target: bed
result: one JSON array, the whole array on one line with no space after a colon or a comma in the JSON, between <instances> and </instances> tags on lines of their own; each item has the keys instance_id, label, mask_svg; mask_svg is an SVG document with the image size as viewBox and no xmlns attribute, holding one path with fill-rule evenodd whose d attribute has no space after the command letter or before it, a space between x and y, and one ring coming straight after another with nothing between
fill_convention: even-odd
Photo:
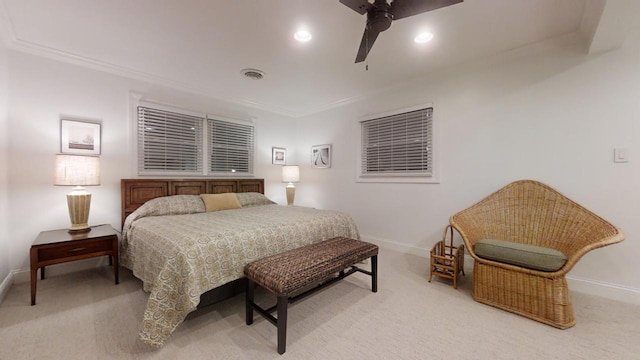
<instances>
[{"instance_id":1,"label":"bed","mask_svg":"<svg viewBox=\"0 0 640 360\"><path fill-rule=\"evenodd\" d=\"M141 326L140 339L153 346L162 346L179 324L202 302L214 302L235 294L242 283L244 265L257 259L335 237L347 237L359 239L358 229L350 216L340 212L292 206L281 206L264 197L264 179L204 179L200 180L150 179L122 179L121 184L123 229L120 255L122 265L132 270L134 275L142 281L144 290L150 293ZM216 194L234 193L240 207L211 211L211 196L201 198L201 194Z\"/></svg>"}]
</instances>

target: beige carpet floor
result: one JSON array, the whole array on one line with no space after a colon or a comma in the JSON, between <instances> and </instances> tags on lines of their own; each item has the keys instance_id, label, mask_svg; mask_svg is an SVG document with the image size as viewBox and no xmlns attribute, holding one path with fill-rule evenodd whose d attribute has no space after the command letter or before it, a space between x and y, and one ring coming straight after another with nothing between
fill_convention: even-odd
<instances>
[{"instance_id":1,"label":"beige carpet floor","mask_svg":"<svg viewBox=\"0 0 640 360\"><path fill-rule=\"evenodd\" d=\"M252 327L245 325L243 295L192 313L177 329L162 349L151 348L138 340L139 326L147 298L139 281L126 269L121 270L121 285L114 286L111 269L106 267L53 277L38 282L37 306L30 306L29 283L14 284L0 307L0 360L25 359L423 359L640 359L640 307L576 292L572 293L577 326L566 330L560 330L475 302L471 297L471 268L456 291L446 280L427 281L429 259L382 249L379 258L379 293L370 292L370 278L362 274L356 274L312 296L290 306L288 330L287 352L281 356L276 352L276 328L258 315Z\"/></svg>"}]
</instances>

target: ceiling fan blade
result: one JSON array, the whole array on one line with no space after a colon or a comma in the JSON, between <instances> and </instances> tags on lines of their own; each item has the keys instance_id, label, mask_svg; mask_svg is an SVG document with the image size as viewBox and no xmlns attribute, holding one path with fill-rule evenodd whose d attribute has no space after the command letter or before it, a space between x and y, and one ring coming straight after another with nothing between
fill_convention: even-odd
<instances>
[{"instance_id":1,"label":"ceiling fan blade","mask_svg":"<svg viewBox=\"0 0 640 360\"><path fill-rule=\"evenodd\" d=\"M362 15L364 14L374 6L366 0L340 0L341 3L352 9Z\"/></svg>"},{"instance_id":2,"label":"ceiling fan blade","mask_svg":"<svg viewBox=\"0 0 640 360\"><path fill-rule=\"evenodd\" d=\"M356 64L365 60L380 32L378 31L371 31L366 28L365 29L357 55L355 62Z\"/></svg>"},{"instance_id":3,"label":"ceiling fan blade","mask_svg":"<svg viewBox=\"0 0 640 360\"><path fill-rule=\"evenodd\" d=\"M393 19L396 20L441 8L463 2L463 0L394 0L391 4Z\"/></svg>"}]
</instances>

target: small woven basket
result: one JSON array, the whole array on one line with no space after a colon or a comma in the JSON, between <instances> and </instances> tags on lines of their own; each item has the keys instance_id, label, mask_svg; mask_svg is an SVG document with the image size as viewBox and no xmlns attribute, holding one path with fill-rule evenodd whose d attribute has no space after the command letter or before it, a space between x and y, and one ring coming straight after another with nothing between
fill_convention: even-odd
<instances>
[{"instance_id":1,"label":"small woven basket","mask_svg":"<svg viewBox=\"0 0 640 360\"><path fill-rule=\"evenodd\" d=\"M429 282L431 282L433 276L436 276L453 280L453 285L457 290L457 277L460 272L464 275L464 245L462 244L456 247L453 243L453 227L449 225L444 229L442 240L437 242L430 251L430 271ZM449 233L449 244L447 244L447 233Z\"/></svg>"}]
</instances>

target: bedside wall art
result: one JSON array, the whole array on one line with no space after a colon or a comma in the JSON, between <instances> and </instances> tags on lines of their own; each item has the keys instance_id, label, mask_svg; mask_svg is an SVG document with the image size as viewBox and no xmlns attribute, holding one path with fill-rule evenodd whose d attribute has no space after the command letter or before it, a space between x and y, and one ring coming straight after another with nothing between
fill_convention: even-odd
<instances>
[{"instance_id":1,"label":"bedside wall art","mask_svg":"<svg viewBox=\"0 0 640 360\"><path fill-rule=\"evenodd\" d=\"M101 124L97 122L92 122L88 121L61 119L61 153L66 154L93 155L101 155Z\"/></svg>"},{"instance_id":2,"label":"bedside wall art","mask_svg":"<svg viewBox=\"0 0 640 360\"><path fill-rule=\"evenodd\" d=\"M285 165L286 163L286 148L272 147L272 164L277 165Z\"/></svg>"},{"instance_id":3,"label":"bedside wall art","mask_svg":"<svg viewBox=\"0 0 640 360\"><path fill-rule=\"evenodd\" d=\"M328 144L323 145L318 145L312 146L311 151L311 168L331 168L331 159L332 145Z\"/></svg>"}]
</instances>

